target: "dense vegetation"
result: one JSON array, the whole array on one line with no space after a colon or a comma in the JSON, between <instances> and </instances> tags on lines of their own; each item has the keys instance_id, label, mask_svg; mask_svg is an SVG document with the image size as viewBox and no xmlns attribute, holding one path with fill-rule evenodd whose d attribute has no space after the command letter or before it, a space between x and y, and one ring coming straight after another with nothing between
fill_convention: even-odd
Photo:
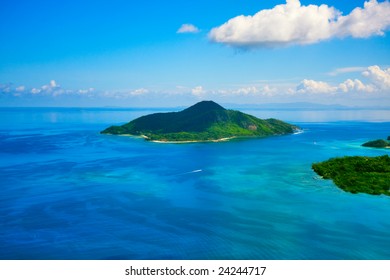
<instances>
[{"instance_id":1,"label":"dense vegetation","mask_svg":"<svg viewBox=\"0 0 390 280\"><path fill-rule=\"evenodd\" d=\"M390 145L389 141L388 141L381 139L377 139L379 140L370 141L363 144L362 146L368 147L379 148L383 148L390 147Z\"/></svg>"},{"instance_id":2,"label":"dense vegetation","mask_svg":"<svg viewBox=\"0 0 390 280\"><path fill-rule=\"evenodd\" d=\"M314 171L325 179L332 179L336 185L345 191L353 193L364 193L376 195L384 194L386 195L390 195L390 158L387 154L383 156L375 157L367 157L357 156L351 157L333 158L327 161L313 164L312 167Z\"/></svg>"},{"instance_id":3,"label":"dense vegetation","mask_svg":"<svg viewBox=\"0 0 390 280\"><path fill-rule=\"evenodd\" d=\"M292 133L297 129L297 127L276 119L271 119L263 120L247 114L237 111L225 109L213 101L202 101L180 112L161 113L157 113L141 117L121 126L111 126L100 133L106 134L123 135L123 134L136 135L144 135L148 140L171 141L201 141L216 140L224 138L255 136L260 137Z\"/></svg>"}]
</instances>

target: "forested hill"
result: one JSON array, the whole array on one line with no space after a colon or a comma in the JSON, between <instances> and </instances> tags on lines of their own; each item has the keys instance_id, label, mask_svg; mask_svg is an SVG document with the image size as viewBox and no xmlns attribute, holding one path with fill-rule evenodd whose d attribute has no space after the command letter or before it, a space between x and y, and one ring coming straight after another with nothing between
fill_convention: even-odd
<instances>
[{"instance_id":1,"label":"forested hill","mask_svg":"<svg viewBox=\"0 0 390 280\"><path fill-rule=\"evenodd\" d=\"M213 101L202 101L180 112L158 113L147 115L136 119L122 126L111 126L100 133L106 134L145 136L148 140L171 141L209 141L218 140L224 138L256 136L261 137L293 133L298 128L295 126L276 119L269 119L263 120L241 112L233 110L228 110Z\"/></svg>"}]
</instances>

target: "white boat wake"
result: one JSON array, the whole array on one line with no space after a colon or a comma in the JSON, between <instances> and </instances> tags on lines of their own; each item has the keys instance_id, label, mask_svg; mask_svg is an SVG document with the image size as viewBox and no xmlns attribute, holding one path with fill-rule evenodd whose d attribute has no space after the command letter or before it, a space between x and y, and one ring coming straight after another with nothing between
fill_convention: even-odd
<instances>
[{"instance_id":1,"label":"white boat wake","mask_svg":"<svg viewBox=\"0 0 390 280\"><path fill-rule=\"evenodd\" d=\"M201 169L197 169L199 170L194 170L189 172L183 173L185 174L196 173L204 171Z\"/></svg>"},{"instance_id":2,"label":"white boat wake","mask_svg":"<svg viewBox=\"0 0 390 280\"><path fill-rule=\"evenodd\" d=\"M201 169L197 169L199 170L195 170L183 173L176 174L175 176L183 175L195 173L201 172L204 170Z\"/></svg>"}]
</instances>

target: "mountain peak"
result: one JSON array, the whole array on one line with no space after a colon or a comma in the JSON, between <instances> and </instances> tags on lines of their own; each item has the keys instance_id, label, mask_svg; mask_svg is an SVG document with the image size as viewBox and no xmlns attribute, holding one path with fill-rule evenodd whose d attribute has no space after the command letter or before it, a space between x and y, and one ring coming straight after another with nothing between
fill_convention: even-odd
<instances>
[{"instance_id":1,"label":"mountain peak","mask_svg":"<svg viewBox=\"0 0 390 280\"><path fill-rule=\"evenodd\" d=\"M213 101L201 101L186 109L183 111L193 111L191 112L199 111L204 112L208 111L221 110L227 110L215 102Z\"/></svg>"}]
</instances>

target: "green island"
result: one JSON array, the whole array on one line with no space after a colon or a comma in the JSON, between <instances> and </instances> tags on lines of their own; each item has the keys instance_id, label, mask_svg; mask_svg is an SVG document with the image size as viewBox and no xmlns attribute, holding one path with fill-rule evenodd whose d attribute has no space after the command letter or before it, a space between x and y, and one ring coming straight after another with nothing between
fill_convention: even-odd
<instances>
[{"instance_id":1,"label":"green island","mask_svg":"<svg viewBox=\"0 0 390 280\"><path fill-rule=\"evenodd\" d=\"M312 167L314 171L324 179L332 179L336 185L346 192L355 193L365 193L375 195L390 195L390 158L387 154L383 156L374 157L358 156L349 156L338 158L333 158L323 162L313 164Z\"/></svg>"},{"instance_id":2,"label":"green island","mask_svg":"<svg viewBox=\"0 0 390 280\"><path fill-rule=\"evenodd\" d=\"M276 119L269 119L263 120L242 112L233 110L228 110L213 101L202 101L186 109L179 112L157 113L143 116L120 126L112 126L102 131L103 134L140 136L150 141L161 142L171 142L178 143L211 141L223 141L238 137L262 137L294 133L299 129L298 127Z\"/></svg>"},{"instance_id":3,"label":"green island","mask_svg":"<svg viewBox=\"0 0 390 280\"><path fill-rule=\"evenodd\" d=\"M388 136L387 140L381 139L379 139L367 142L363 144L361 145L365 147L380 148L390 148L390 136Z\"/></svg>"}]
</instances>

